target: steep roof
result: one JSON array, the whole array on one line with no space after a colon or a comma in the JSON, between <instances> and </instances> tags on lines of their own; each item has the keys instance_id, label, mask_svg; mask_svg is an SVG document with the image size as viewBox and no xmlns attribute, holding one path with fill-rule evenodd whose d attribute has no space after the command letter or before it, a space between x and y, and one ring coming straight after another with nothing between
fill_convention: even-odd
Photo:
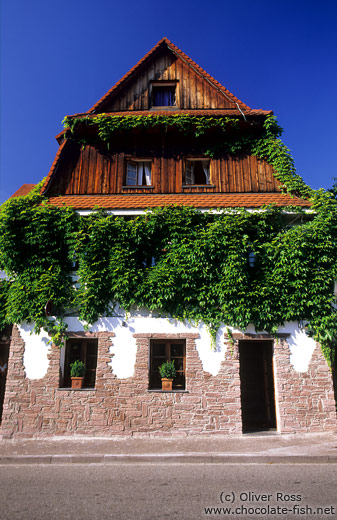
<instances>
[{"instance_id":1,"label":"steep roof","mask_svg":"<svg viewBox=\"0 0 337 520\"><path fill-rule=\"evenodd\" d=\"M102 113L104 117L117 116L136 117L150 115L169 117L179 115L218 118L232 116L241 120L243 125L249 128L252 123L262 125L267 115L273 114L270 110L253 109L241 101L165 37L164 37L87 112L67 117L81 121L76 130L86 127L86 119L90 120ZM184 204L206 209L221 207L243 207L252 208L273 203L279 206L295 205L309 207L310 203L299 198L276 192L260 193L198 193L126 194L112 194L96 193L89 195L83 195L83 191L78 195L62 195L49 197L50 203L56 205L67 204L77 209L89 210L97 206L107 209L118 209L122 210L135 209L141 210L161 205ZM149 94L151 82L158 86L157 80L170 82L175 78L181 83L181 90L185 96L192 82L196 93L203 92L202 102L192 102L195 98L188 98L188 102L166 107L151 107ZM67 162L74 136L70 130L66 129L59 133L56 137L60 145L59 149L40 193L47 194L63 171L64 166ZM146 104L134 95L145 95Z\"/></svg>"},{"instance_id":2,"label":"steep roof","mask_svg":"<svg viewBox=\"0 0 337 520\"><path fill-rule=\"evenodd\" d=\"M203 78L211 87L220 93L236 108L240 111L250 110L250 107L241 101L203 69L187 55L165 37L164 37L133 67L101 98L96 103L87 113L100 113L108 103L116 96L129 80L139 74L143 68L155 55L161 48L172 54L193 70L196 74Z\"/></svg>"}]
</instances>

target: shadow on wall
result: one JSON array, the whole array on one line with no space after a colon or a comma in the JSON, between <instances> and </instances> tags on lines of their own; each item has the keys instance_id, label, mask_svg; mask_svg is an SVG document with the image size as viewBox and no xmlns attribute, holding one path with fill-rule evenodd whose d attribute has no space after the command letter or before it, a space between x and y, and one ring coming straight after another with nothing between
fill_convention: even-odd
<instances>
[{"instance_id":1,"label":"shadow on wall","mask_svg":"<svg viewBox=\"0 0 337 520\"><path fill-rule=\"evenodd\" d=\"M332 377L333 381L334 395L336 406L336 412L337 410L337 346L335 346L335 350L334 361L332 364Z\"/></svg>"},{"instance_id":2,"label":"shadow on wall","mask_svg":"<svg viewBox=\"0 0 337 520\"><path fill-rule=\"evenodd\" d=\"M7 328L6 330L0 332L0 422L1 422L3 407L4 398L6 385L7 373L9 353L10 341L11 332L11 328Z\"/></svg>"}]
</instances>

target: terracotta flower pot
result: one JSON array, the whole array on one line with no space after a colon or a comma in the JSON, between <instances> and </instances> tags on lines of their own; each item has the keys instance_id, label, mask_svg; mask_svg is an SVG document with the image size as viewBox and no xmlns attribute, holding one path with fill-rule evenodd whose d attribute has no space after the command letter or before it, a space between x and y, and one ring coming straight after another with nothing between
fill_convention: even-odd
<instances>
[{"instance_id":1,"label":"terracotta flower pot","mask_svg":"<svg viewBox=\"0 0 337 520\"><path fill-rule=\"evenodd\" d=\"M83 386L84 377L71 377L71 381L72 383L71 388L74 389L81 389Z\"/></svg>"},{"instance_id":2,"label":"terracotta flower pot","mask_svg":"<svg viewBox=\"0 0 337 520\"><path fill-rule=\"evenodd\" d=\"M165 378L163 378L161 379L162 383L162 390L168 391L172 391L172 389L173 379Z\"/></svg>"}]
</instances>

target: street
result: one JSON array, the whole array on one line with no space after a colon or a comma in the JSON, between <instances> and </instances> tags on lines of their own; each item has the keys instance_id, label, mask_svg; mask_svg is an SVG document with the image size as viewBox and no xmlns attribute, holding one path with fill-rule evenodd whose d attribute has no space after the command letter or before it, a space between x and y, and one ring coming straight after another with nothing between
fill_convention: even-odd
<instances>
[{"instance_id":1,"label":"street","mask_svg":"<svg viewBox=\"0 0 337 520\"><path fill-rule=\"evenodd\" d=\"M337 517L336 510L337 469L336 464L136 464L71 464L37 465L1 465L0 520L66 520L75 518L82 520L166 520L189 520L211 518L258 518L331 519Z\"/></svg>"}]
</instances>

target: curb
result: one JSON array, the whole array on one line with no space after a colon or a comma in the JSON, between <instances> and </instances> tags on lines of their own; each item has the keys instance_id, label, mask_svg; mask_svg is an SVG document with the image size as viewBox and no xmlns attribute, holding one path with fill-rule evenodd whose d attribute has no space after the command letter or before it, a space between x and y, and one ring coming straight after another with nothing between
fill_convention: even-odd
<instances>
[{"instance_id":1,"label":"curb","mask_svg":"<svg viewBox=\"0 0 337 520\"><path fill-rule=\"evenodd\" d=\"M337 455L296 455L282 456L260 455L238 455L207 453L187 453L175 454L166 454L96 454L78 455L72 454L66 455L62 454L48 455L24 455L0 456L0 465L16 465L31 464L35 465L42 464L48 465L63 464L162 464L177 464L181 463L186 464L236 464L234 463L256 464L337 464Z\"/></svg>"}]
</instances>

